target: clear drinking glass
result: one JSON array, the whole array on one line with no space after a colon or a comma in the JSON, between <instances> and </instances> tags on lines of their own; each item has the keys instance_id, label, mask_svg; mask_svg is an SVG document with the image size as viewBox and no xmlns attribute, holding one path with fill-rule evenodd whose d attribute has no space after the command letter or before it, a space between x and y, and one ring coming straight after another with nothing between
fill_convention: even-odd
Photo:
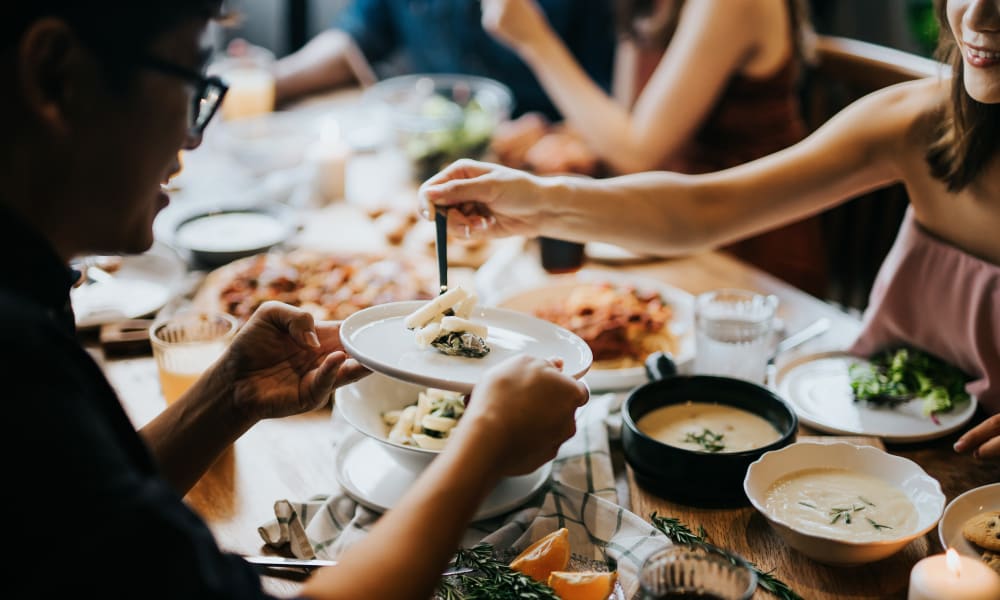
<instances>
[{"instance_id":1,"label":"clear drinking glass","mask_svg":"<svg viewBox=\"0 0 1000 600\"><path fill-rule=\"evenodd\" d=\"M162 393L167 404L176 401L225 350L237 331L238 323L234 317L224 313L184 312L156 322L150 327L150 340L157 365Z\"/></svg>"},{"instance_id":2,"label":"clear drinking glass","mask_svg":"<svg viewBox=\"0 0 1000 600\"><path fill-rule=\"evenodd\" d=\"M765 381L767 361L772 345L774 318L779 299L772 295L763 295L750 291L734 289L723 289L703 293L696 299L696 353L694 368L696 374L722 375L747 380L759 384Z\"/></svg>"},{"instance_id":3,"label":"clear drinking glass","mask_svg":"<svg viewBox=\"0 0 1000 600\"><path fill-rule=\"evenodd\" d=\"M209 73L220 76L229 88L220 108L221 116L227 120L238 119L257 116L272 112L275 105L275 77L273 73L275 58L274 54L264 48L247 44L232 44L228 55L210 66Z\"/></svg>"},{"instance_id":4,"label":"clear drinking glass","mask_svg":"<svg viewBox=\"0 0 1000 600\"><path fill-rule=\"evenodd\" d=\"M757 575L746 563L740 560L733 562L724 557L701 550L683 546L673 546L656 552L646 559L640 570L640 597L645 600L688 599L711 600L749 600L757 588Z\"/></svg>"}]
</instances>

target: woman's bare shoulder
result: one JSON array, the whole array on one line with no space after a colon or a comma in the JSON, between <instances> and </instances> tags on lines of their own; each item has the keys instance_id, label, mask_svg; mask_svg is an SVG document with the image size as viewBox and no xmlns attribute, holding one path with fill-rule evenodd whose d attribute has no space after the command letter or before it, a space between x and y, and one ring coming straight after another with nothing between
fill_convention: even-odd
<instances>
[{"instance_id":1,"label":"woman's bare shoulder","mask_svg":"<svg viewBox=\"0 0 1000 600\"><path fill-rule=\"evenodd\" d=\"M927 78L898 84L873 92L856 103L857 116L866 124L872 137L885 150L895 154L904 149L913 147L915 142L928 140L936 116L948 102L950 80L939 78Z\"/></svg>"}]
</instances>

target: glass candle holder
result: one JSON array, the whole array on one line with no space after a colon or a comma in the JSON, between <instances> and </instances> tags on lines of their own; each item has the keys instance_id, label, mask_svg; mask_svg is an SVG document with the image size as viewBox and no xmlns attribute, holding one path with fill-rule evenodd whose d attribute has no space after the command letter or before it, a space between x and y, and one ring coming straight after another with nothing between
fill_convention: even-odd
<instances>
[{"instance_id":1,"label":"glass candle holder","mask_svg":"<svg viewBox=\"0 0 1000 600\"><path fill-rule=\"evenodd\" d=\"M671 546L649 556L640 568L640 597L645 600L686 599L713 600L750 600L757 587L757 575L742 559L731 561L724 557L704 550L681 546Z\"/></svg>"}]
</instances>

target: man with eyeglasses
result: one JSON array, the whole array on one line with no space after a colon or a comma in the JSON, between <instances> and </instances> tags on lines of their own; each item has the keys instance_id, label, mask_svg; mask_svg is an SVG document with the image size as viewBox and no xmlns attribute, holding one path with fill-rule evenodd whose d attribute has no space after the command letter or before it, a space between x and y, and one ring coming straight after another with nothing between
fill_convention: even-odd
<instances>
[{"instance_id":1,"label":"man with eyeglasses","mask_svg":"<svg viewBox=\"0 0 1000 600\"><path fill-rule=\"evenodd\" d=\"M153 217L170 201L162 186L178 171L178 150L193 150L226 93L225 82L201 74L207 54L198 41L222 0L31 0L0 4L0 130L0 311L4 423L3 451L5 542L22 560L3 584L5 598L264 598L256 571L239 556L221 551L206 526L181 498L223 451L259 420L301 413L327 404L334 388L359 378L366 372L342 351L337 323L315 323L307 312L279 303L264 304L242 328L225 354L185 394L137 432L99 367L76 339L69 298L71 257L85 254L142 252L151 246ZM547 362L522 356L496 368L475 388L469 408L447 447L394 510L383 516L368 536L339 557L340 566L317 570L301 589L303 598L428 598L483 496L504 476L528 473L553 457L560 442L573 432L573 411L587 399L586 389Z\"/></svg>"}]
</instances>

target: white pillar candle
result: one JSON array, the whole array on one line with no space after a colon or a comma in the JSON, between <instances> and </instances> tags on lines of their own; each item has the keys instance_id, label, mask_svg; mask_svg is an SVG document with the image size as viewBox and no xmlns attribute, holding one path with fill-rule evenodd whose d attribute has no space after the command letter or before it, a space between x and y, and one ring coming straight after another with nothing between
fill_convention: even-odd
<instances>
[{"instance_id":1,"label":"white pillar candle","mask_svg":"<svg viewBox=\"0 0 1000 600\"><path fill-rule=\"evenodd\" d=\"M959 555L953 548L949 548L946 554L932 556L922 559L912 568L909 584L908 600L1000 600L1000 576L981 561Z\"/></svg>"},{"instance_id":2,"label":"white pillar candle","mask_svg":"<svg viewBox=\"0 0 1000 600\"><path fill-rule=\"evenodd\" d=\"M314 170L314 192L323 204L343 198L345 194L347 163L351 156L350 146L342 139L337 121L333 119L328 119L321 125L320 139L310 147L306 154L306 159Z\"/></svg>"}]
</instances>

